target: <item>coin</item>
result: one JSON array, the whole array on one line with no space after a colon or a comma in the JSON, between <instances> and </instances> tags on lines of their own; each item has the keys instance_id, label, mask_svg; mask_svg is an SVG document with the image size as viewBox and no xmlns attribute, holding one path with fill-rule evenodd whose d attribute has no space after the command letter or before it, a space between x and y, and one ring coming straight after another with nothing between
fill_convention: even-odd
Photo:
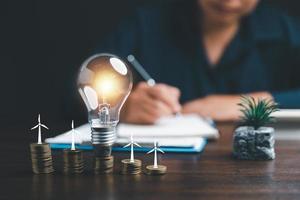
<instances>
[{"instance_id":1,"label":"coin","mask_svg":"<svg viewBox=\"0 0 300 200\"><path fill-rule=\"evenodd\" d=\"M38 143L32 143L31 142L30 147L31 152L48 152L50 149L51 151L50 146L48 143L36 144Z\"/></svg>"},{"instance_id":2,"label":"coin","mask_svg":"<svg viewBox=\"0 0 300 200\"><path fill-rule=\"evenodd\" d=\"M96 168L100 168L98 169L102 168L100 169L112 168L113 166L113 162L112 161L110 162L102 162L104 163L95 162L94 167Z\"/></svg>"},{"instance_id":3,"label":"coin","mask_svg":"<svg viewBox=\"0 0 300 200\"><path fill-rule=\"evenodd\" d=\"M113 147L109 144L93 144L94 151L95 157L107 157L111 156L112 148Z\"/></svg>"},{"instance_id":4,"label":"coin","mask_svg":"<svg viewBox=\"0 0 300 200\"><path fill-rule=\"evenodd\" d=\"M112 156L106 156L104 157L95 157L94 160L94 170L96 174L104 174L111 173L113 171L114 161L114 157Z\"/></svg>"},{"instance_id":5,"label":"coin","mask_svg":"<svg viewBox=\"0 0 300 200\"><path fill-rule=\"evenodd\" d=\"M44 174L48 173L46 174L51 173L55 172L54 171L54 169L52 168L50 169L45 170L41 170L33 169L33 172L36 174L46 173Z\"/></svg>"},{"instance_id":6,"label":"coin","mask_svg":"<svg viewBox=\"0 0 300 200\"><path fill-rule=\"evenodd\" d=\"M34 159L42 159L51 158L51 156L52 158L51 153L47 153L49 152L43 154L39 154L31 153L31 158Z\"/></svg>"},{"instance_id":7,"label":"coin","mask_svg":"<svg viewBox=\"0 0 300 200\"><path fill-rule=\"evenodd\" d=\"M126 174L131 174L133 175L141 173L141 168L142 164L141 160L135 159L134 160L132 163L130 159L125 159L121 160L121 169L120 173L125 175Z\"/></svg>"},{"instance_id":8,"label":"coin","mask_svg":"<svg viewBox=\"0 0 300 200\"><path fill-rule=\"evenodd\" d=\"M145 173L148 175L162 175L166 173L167 169L167 167L163 165L157 165L157 167L154 167L154 165L150 165L146 166L146 170Z\"/></svg>"},{"instance_id":9,"label":"coin","mask_svg":"<svg viewBox=\"0 0 300 200\"><path fill-rule=\"evenodd\" d=\"M95 160L113 160L114 157L112 156L106 156L102 157L95 157Z\"/></svg>"}]
</instances>

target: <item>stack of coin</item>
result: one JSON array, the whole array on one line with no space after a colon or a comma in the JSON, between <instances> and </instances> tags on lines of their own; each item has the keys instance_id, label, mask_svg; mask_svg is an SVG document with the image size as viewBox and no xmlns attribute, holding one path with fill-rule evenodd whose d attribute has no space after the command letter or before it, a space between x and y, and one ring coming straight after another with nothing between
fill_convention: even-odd
<instances>
[{"instance_id":1,"label":"stack of coin","mask_svg":"<svg viewBox=\"0 0 300 200\"><path fill-rule=\"evenodd\" d=\"M140 174L141 172L142 164L141 160L134 159L132 163L130 160L131 159L123 159L121 162L121 174L129 174L133 175Z\"/></svg>"},{"instance_id":2,"label":"stack of coin","mask_svg":"<svg viewBox=\"0 0 300 200\"><path fill-rule=\"evenodd\" d=\"M148 175L162 175L166 173L167 169L167 167L163 165L157 165L157 167L154 167L154 165L150 165L146 166L146 172L144 172Z\"/></svg>"},{"instance_id":3,"label":"stack of coin","mask_svg":"<svg viewBox=\"0 0 300 200\"><path fill-rule=\"evenodd\" d=\"M108 156L104 157L95 157L94 160L94 168L95 174L105 174L112 173L113 171L114 157L112 156Z\"/></svg>"},{"instance_id":4,"label":"stack of coin","mask_svg":"<svg viewBox=\"0 0 300 200\"><path fill-rule=\"evenodd\" d=\"M83 155L82 151L78 150L65 149L63 152L64 163L64 167L63 169L64 173L69 174L79 174L83 172L84 170L84 164Z\"/></svg>"},{"instance_id":5,"label":"stack of coin","mask_svg":"<svg viewBox=\"0 0 300 200\"><path fill-rule=\"evenodd\" d=\"M43 143L41 144L33 143L31 144L30 145L31 156L32 164L32 168L33 172L37 174L44 173L50 173L54 172L52 160L51 149L49 144Z\"/></svg>"}]
</instances>

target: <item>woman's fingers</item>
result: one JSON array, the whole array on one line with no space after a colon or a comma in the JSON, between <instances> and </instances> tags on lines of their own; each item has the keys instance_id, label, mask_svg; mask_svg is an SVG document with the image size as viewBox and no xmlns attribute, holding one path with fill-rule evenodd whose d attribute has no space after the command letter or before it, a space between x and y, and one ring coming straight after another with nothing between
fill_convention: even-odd
<instances>
[{"instance_id":1,"label":"woman's fingers","mask_svg":"<svg viewBox=\"0 0 300 200\"><path fill-rule=\"evenodd\" d=\"M157 91L161 92L166 91L165 86L160 87L156 88L148 86L146 83L140 83L135 89L129 97L122 111L121 116L121 120L126 122L135 123L153 123L161 117L171 115L177 110L181 109L175 109L169 104L166 103L165 97L160 94L152 95ZM175 88L168 88L168 92L173 99L178 98L180 94Z\"/></svg>"}]
</instances>

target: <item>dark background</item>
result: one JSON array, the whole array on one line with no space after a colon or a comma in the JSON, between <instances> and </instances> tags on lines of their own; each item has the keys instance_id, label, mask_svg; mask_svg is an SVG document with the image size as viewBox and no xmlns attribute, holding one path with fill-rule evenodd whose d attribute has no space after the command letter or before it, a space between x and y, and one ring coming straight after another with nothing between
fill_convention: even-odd
<instances>
[{"instance_id":1,"label":"dark background","mask_svg":"<svg viewBox=\"0 0 300 200\"><path fill-rule=\"evenodd\" d=\"M51 129L53 134L57 134L70 126L70 120L75 118L77 125L86 122L86 111L80 100L75 86L76 74L79 67L83 60L89 56L100 40L137 6L162 3L162 1L138 0L26 0L1 0L0 7L1 18L0 23L1 27L0 34L0 61L1 77L0 82L1 86L0 91L1 95L0 99L0 134L5 134L5 130L16 129L27 133L30 127L36 123L37 114L41 113L42 119ZM293 15L300 13L300 2L292 0L276 0L271 2ZM69 116L70 111L77 114Z\"/></svg>"}]
</instances>

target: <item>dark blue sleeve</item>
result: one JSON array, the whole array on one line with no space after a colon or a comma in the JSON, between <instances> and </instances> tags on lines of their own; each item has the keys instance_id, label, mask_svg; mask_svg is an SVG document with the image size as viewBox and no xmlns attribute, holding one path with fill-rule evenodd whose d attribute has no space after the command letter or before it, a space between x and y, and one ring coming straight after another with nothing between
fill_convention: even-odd
<instances>
[{"instance_id":1,"label":"dark blue sleeve","mask_svg":"<svg viewBox=\"0 0 300 200\"><path fill-rule=\"evenodd\" d=\"M273 92L272 95L275 101L276 102L278 103L280 108L300 108L300 89L294 89L296 90L292 90L280 92Z\"/></svg>"},{"instance_id":2,"label":"dark blue sleeve","mask_svg":"<svg viewBox=\"0 0 300 200\"><path fill-rule=\"evenodd\" d=\"M128 17L124 20L99 43L95 51L95 53L109 53L114 54L124 59L130 54L135 54L137 51L139 42L139 38L138 29L139 29L137 16L136 14L132 14L132 15Z\"/></svg>"},{"instance_id":3,"label":"dark blue sleeve","mask_svg":"<svg viewBox=\"0 0 300 200\"><path fill-rule=\"evenodd\" d=\"M282 91L272 92L275 101L279 104L281 108L300 108L300 20L294 18L286 17L285 22L287 33L287 38L291 51L291 56L293 60L292 62L292 66L288 66L291 71L291 81L291 88L295 88L287 91ZM288 69L286 68L282 67L284 68L282 69Z\"/></svg>"},{"instance_id":4,"label":"dark blue sleeve","mask_svg":"<svg viewBox=\"0 0 300 200\"><path fill-rule=\"evenodd\" d=\"M139 13L137 9L136 11L125 19L98 44L96 49L94 53L108 53L116 55L125 61L127 61L127 55L132 54L139 57L139 46L141 43L141 36L143 28L140 22ZM134 84L139 82L143 80L140 75L135 72L135 70L132 70L133 76Z\"/></svg>"}]
</instances>

